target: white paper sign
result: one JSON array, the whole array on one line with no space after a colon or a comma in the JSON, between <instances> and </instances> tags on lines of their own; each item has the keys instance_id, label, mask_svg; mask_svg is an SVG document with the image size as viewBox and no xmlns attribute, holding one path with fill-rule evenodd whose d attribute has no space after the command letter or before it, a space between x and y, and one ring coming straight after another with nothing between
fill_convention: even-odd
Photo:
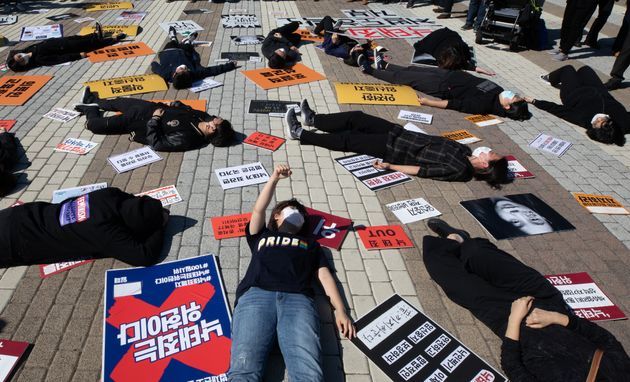
<instances>
[{"instance_id":1,"label":"white paper sign","mask_svg":"<svg viewBox=\"0 0 630 382\"><path fill-rule=\"evenodd\" d=\"M418 133L427 134L427 132L414 124L410 122L403 126L404 129L409 131Z\"/></svg>"},{"instance_id":2,"label":"white paper sign","mask_svg":"<svg viewBox=\"0 0 630 382\"><path fill-rule=\"evenodd\" d=\"M537 149L549 152L559 157L563 155L572 145L570 142L541 133L529 144L529 146Z\"/></svg>"},{"instance_id":3,"label":"white paper sign","mask_svg":"<svg viewBox=\"0 0 630 382\"><path fill-rule=\"evenodd\" d=\"M121 154L112 156L107 159L118 173L122 173L128 171L147 165L154 162L162 160L160 156L148 146L147 146Z\"/></svg>"},{"instance_id":4,"label":"white paper sign","mask_svg":"<svg viewBox=\"0 0 630 382\"><path fill-rule=\"evenodd\" d=\"M368 324L357 333L357 337L365 344L368 349L372 349L384 340L391 334L401 327L419 312L404 300L399 302ZM377 337L372 338L363 334L377 332L381 335ZM393 321L391 317L398 317L399 319ZM409 312L406 314L401 314L401 312Z\"/></svg>"},{"instance_id":5,"label":"white paper sign","mask_svg":"<svg viewBox=\"0 0 630 382\"><path fill-rule=\"evenodd\" d=\"M91 17L82 17L84 18L80 18L73 20L73 21L77 23L81 23L85 22L92 21L95 19Z\"/></svg>"},{"instance_id":6,"label":"white paper sign","mask_svg":"<svg viewBox=\"0 0 630 382\"><path fill-rule=\"evenodd\" d=\"M224 190L252 185L266 182L269 178L268 174L261 162L254 163L214 170L221 186Z\"/></svg>"},{"instance_id":7,"label":"white paper sign","mask_svg":"<svg viewBox=\"0 0 630 382\"><path fill-rule=\"evenodd\" d=\"M79 116L81 114L76 111L59 108L55 108L49 112L44 115L43 117L58 121L65 123Z\"/></svg>"},{"instance_id":8,"label":"white paper sign","mask_svg":"<svg viewBox=\"0 0 630 382\"><path fill-rule=\"evenodd\" d=\"M256 15L240 15L231 14L227 15L221 15L222 24L224 28L250 28L261 27L261 26Z\"/></svg>"},{"instance_id":9,"label":"white paper sign","mask_svg":"<svg viewBox=\"0 0 630 382\"><path fill-rule=\"evenodd\" d=\"M17 22L18 16L16 15L0 15L0 25L9 25L13 24Z\"/></svg>"},{"instance_id":10,"label":"white paper sign","mask_svg":"<svg viewBox=\"0 0 630 382\"><path fill-rule=\"evenodd\" d=\"M183 200L174 185L163 187L138 194L135 196L143 196L145 195L158 200L161 202L163 207L180 202Z\"/></svg>"},{"instance_id":11,"label":"white paper sign","mask_svg":"<svg viewBox=\"0 0 630 382\"><path fill-rule=\"evenodd\" d=\"M204 79L197 81L194 82L189 90L193 92L199 92L213 88L222 86L224 84L223 83L213 80L209 78L204 78Z\"/></svg>"},{"instance_id":12,"label":"white paper sign","mask_svg":"<svg viewBox=\"0 0 630 382\"><path fill-rule=\"evenodd\" d=\"M61 24L51 24L53 25L35 26L31 26L23 27L21 34L20 41L36 41L48 39L53 38L58 38L62 37L62 28Z\"/></svg>"},{"instance_id":13,"label":"white paper sign","mask_svg":"<svg viewBox=\"0 0 630 382\"><path fill-rule=\"evenodd\" d=\"M422 198L416 198L387 204L386 207L404 224L406 224L441 215L441 213Z\"/></svg>"},{"instance_id":14,"label":"white paper sign","mask_svg":"<svg viewBox=\"0 0 630 382\"><path fill-rule=\"evenodd\" d=\"M147 14L147 12L134 12L124 11L126 12L122 12L120 16L116 18L116 20L131 21L138 21L138 22L142 21Z\"/></svg>"},{"instance_id":15,"label":"white paper sign","mask_svg":"<svg viewBox=\"0 0 630 382\"><path fill-rule=\"evenodd\" d=\"M85 154L97 146L97 143L85 140L73 138L66 138L64 141L56 146L55 151L65 152L83 155Z\"/></svg>"},{"instance_id":16,"label":"white paper sign","mask_svg":"<svg viewBox=\"0 0 630 382\"><path fill-rule=\"evenodd\" d=\"M187 35L192 33L196 31L200 31L205 30L195 22L191 20L181 20L179 21L174 21L161 23L160 26L164 31L168 32L171 26L174 27L177 33L183 35Z\"/></svg>"},{"instance_id":17,"label":"white paper sign","mask_svg":"<svg viewBox=\"0 0 630 382\"><path fill-rule=\"evenodd\" d=\"M72 188L60 189L53 192L52 201L53 204L57 204L67 199L74 198L88 193L94 191L102 189L107 188L107 182L93 184L82 186L74 187Z\"/></svg>"},{"instance_id":18,"label":"white paper sign","mask_svg":"<svg viewBox=\"0 0 630 382\"><path fill-rule=\"evenodd\" d=\"M401 110L399 113L398 118L399 119L426 124L431 124L432 122L433 115L418 112L414 112L405 110Z\"/></svg>"}]
</instances>

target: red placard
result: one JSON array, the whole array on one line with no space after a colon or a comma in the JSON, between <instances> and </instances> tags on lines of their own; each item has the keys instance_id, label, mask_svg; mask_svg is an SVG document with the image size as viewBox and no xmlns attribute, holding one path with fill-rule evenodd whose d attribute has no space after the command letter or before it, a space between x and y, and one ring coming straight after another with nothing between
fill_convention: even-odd
<instances>
[{"instance_id":1,"label":"red placard","mask_svg":"<svg viewBox=\"0 0 630 382\"><path fill-rule=\"evenodd\" d=\"M40 264L40 277L43 279L57 274L80 266L89 263L94 260L81 260L79 261L74 261L62 262L51 264Z\"/></svg>"},{"instance_id":2,"label":"red placard","mask_svg":"<svg viewBox=\"0 0 630 382\"><path fill-rule=\"evenodd\" d=\"M535 176L522 165L514 156L510 155L506 155L505 157L508 162L509 177L515 179L523 179L534 178Z\"/></svg>"},{"instance_id":3,"label":"red placard","mask_svg":"<svg viewBox=\"0 0 630 382\"><path fill-rule=\"evenodd\" d=\"M0 120L0 129L4 129L3 128L7 131L10 131L12 127L16 124L16 120Z\"/></svg>"},{"instance_id":4,"label":"red placard","mask_svg":"<svg viewBox=\"0 0 630 382\"><path fill-rule=\"evenodd\" d=\"M255 132L248 137L242 142L249 144L269 150L276 151L286 140L283 138L259 132Z\"/></svg>"},{"instance_id":5,"label":"red placard","mask_svg":"<svg viewBox=\"0 0 630 382\"><path fill-rule=\"evenodd\" d=\"M13 370L27 349L30 344L26 342L22 342L0 339L0 360L2 361L0 364L0 381L4 382L7 381Z\"/></svg>"},{"instance_id":6,"label":"red placard","mask_svg":"<svg viewBox=\"0 0 630 382\"><path fill-rule=\"evenodd\" d=\"M216 217L211 218L211 222L215 238L216 240L245 236L245 228L251 218L252 213L244 213L244 214Z\"/></svg>"},{"instance_id":7,"label":"red placard","mask_svg":"<svg viewBox=\"0 0 630 382\"><path fill-rule=\"evenodd\" d=\"M339 249L349 230L353 223L351 219L340 217L306 207L308 218L306 223L309 234L315 238L318 243L323 246L338 250Z\"/></svg>"},{"instance_id":8,"label":"red placard","mask_svg":"<svg viewBox=\"0 0 630 382\"><path fill-rule=\"evenodd\" d=\"M401 248L409 248L415 246L405 232L402 226L398 225L387 225L385 226L377 226L367 227L358 231L360 237L363 244L367 250L375 250Z\"/></svg>"}]
</instances>

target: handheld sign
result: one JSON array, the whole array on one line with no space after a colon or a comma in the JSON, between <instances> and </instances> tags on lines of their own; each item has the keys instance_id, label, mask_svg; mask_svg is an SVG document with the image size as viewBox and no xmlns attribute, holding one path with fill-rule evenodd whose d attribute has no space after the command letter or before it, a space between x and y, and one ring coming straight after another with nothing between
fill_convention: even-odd
<instances>
[{"instance_id":1,"label":"handheld sign","mask_svg":"<svg viewBox=\"0 0 630 382\"><path fill-rule=\"evenodd\" d=\"M226 168L216 169L215 173L223 190L253 185L266 182L269 178L268 174L261 162L257 162L248 164Z\"/></svg>"},{"instance_id":2,"label":"handheld sign","mask_svg":"<svg viewBox=\"0 0 630 382\"><path fill-rule=\"evenodd\" d=\"M380 169L376 169L373 165L378 158L362 154L358 154L334 159L336 161L372 191L380 190L411 181L410 177L401 172L389 169L385 170Z\"/></svg>"},{"instance_id":3,"label":"handheld sign","mask_svg":"<svg viewBox=\"0 0 630 382\"><path fill-rule=\"evenodd\" d=\"M110 163L118 173L126 172L149 164L163 159L160 156L148 146L147 146L121 154L115 155L108 158Z\"/></svg>"}]
</instances>

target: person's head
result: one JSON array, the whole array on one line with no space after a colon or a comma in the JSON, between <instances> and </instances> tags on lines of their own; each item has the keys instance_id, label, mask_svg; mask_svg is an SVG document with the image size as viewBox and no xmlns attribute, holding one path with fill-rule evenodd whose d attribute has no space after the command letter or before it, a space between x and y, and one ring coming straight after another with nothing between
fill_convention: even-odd
<instances>
[{"instance_id":1,"label":"person's head","mask_svg":"<svg viewBox=\"0 0 630 382\"><path fill-rule=\"evenodd\" d=\"M208 141L215 147L224 147L230 145L234 139L235 133L230 122L219 117L212 117L207 120L200 122L198 126Z\"/></svg>"},{"instance_id":2,"label":"person's head","mask_svg":"<svg viewBox=\"0 0 630 382\"><path fill-rule=\"evenodd\" d=\"M497 215L504 221L510 224L514 227L529 235L539 234L553 232L553 228L546 218L527 206L512 201L512 200L505 198L496 198L494 202L494 209Z\"/></svg>"},{"instance_id":3,"label":"person's head","mask_svg":"<svg viewBox=\"0 0 630 382\"><path fill-rule=\"evenodd\" d=\"M28 65L31 59L29 54L19 52L15 53L11 52L7 59L7 65L12 71L17 72L24 71L28 69Z\"/></svg>"},{"instance_id":4,"label":"person's head","mask_svg":"<svg viewBox=\"0 0 630 382\"><path fill-rule=\"evenodd\" d=\"M614 122L609 116L603 115L601 116L596 116L593 120L591 125L586 132L589 138L596 141L607 144L615 144L619 146L623 146L625 142L625 138L623 134L618 132L620 129L615 128Z\"/></svg>"},{"instance_id":5,"label":"person's head","mask_svg":"<svg viewBox=\"0 0 630 382\"><path fill-rule=\"evenodd\" d=\"M3 197L9 194L15 187L17 183L17 177L11 173L4 171L0 171L0 197Z\"/></svg>"},{"instance_id":6,"label":"person's head","mask_svg":"<svg viewBox=\"0 0 630 382\"><path fill-rule=\"evenodd\" d=\"M174 89L184 89L192 87L193 79L192 74L186 65L179 65L173 74L172 81Z\"/></svg>"},{"instance_id":7,"label":"person's head","mask_svg":"<svg viewBox=\"0 0 630 382\"><path fill-rule=\"evenodd\" d=\"M158 230L163 228L165 218L161 202L148 196L128 198L122 202L119 209L124 225L139 238L146 238Z\"/></svg>"},{"instance_id":8,"label":"person's head","mask_svg":"<svg viewBox=\"0 0 630 382\"><path fill-rule=\"evenodd\" d=\"M470 161L474 169L474 179L486 181L492 188L500 189L502 184L507 184L513 181L509 176L508 163L506 158L498 154L487 147L478 147L473 152Z\"/></svg>"},{"instance_id":9,"label":"person's head","mask_svg":"<svg viewBox=\"0 0 630 382\"><path fill-rule=\"evenodd\" d=\"M520 121L527 120L532 116L528 109L528 105L522 97L509 90L505 90L499 94L499 101L502 107L505 111L507 117L511 119Z\"/></svg>"},{"instance_id":10,"label":"person's head","mask_svg":"<svg viewBox=\"0 0 630 382\"><path fill-rule=\"evenodd\" d=\"M278 202L273 209L268 223L268 227L271 231L275 231L296 234L303 234L306 227L306 222L308 215L305 207L295 199L292 199Z\"/></svg>"},{"instance_id":11,"label":"person's head","mask_svg":"<svg viewBox=\"0 0 630 382\"><path fill-rule=\"evenodd\" d=\"M277 50L276 50L273 55L269 58L268 63L269 67L273 69L280 69L285 67L287 63L287 56L286 51L282 48Z\"/></svg>"},{"instance_id":12,"label":"person's head","mask_svg":"<svg viewBox=\"0 0 630 382\"><path fill-rule=\"evenodd\" d=\"M463 47L459 45L453 45L441 50L436 58L439 67L444 69L451 70L462 70L467 68L468 64L468 55L462 51Z\"/></svg>"}]
</instances>

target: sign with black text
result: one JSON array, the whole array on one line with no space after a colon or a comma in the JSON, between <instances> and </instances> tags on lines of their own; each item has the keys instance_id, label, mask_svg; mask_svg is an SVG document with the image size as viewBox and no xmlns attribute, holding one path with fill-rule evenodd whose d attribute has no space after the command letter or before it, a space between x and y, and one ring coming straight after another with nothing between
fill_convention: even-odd
<instances>
[{"instance_id":1,"label":"sign with black text","mask_svg":"<svg viewBox=\"0 0 630 382\"><path fill-rule=\"evenodd\" d=\"M216 169L215 173L223 190L253 185L266 182L269 178L268 174L261 162L257 162L248 164L226 168Z\"/></svg>"},{"instance_id":2,"label":"sign with black text","mask_svg":"<svg viewBox=\"0 0 630 382\"><path fill-rule=\"evenodd\" d=\"M288 109L288 107L291 107L299 109L299 102L287 101L265 100L251 100L249 106L248 113L267 114L271 116L276 116L283 117Z\"/></svg>"},{"instance_id":3,"label":"sign with black text","mask_svg":"<svg viewBox=\"0 0 630 382\"><path fill-rule=\"evenodd\" d=\"M122 173L128 171L147 165L154 162L162 160L160 156L148 146L146 146L135 150L129 151L129 152L109 157L108 160L110 163L118 173Z\"/></svg>"},{"instance_id":4,"label":"sign with black text","mask_svg":"<svg viewBox=\"0 0 630 382\"><path fill-rule=\"evenodd\" d=\"M373 192L375 191L390 187L407 182L411 180L409 176L401 172L389 169L385 170L375 168L373 164L378 159L369 155L358 154L334 159Z\"/></svg>"},{"instance_id":5,"label":"sign with black text","mask_svg":"<svg viewBox=\"0 0 630 382\"><path fill-rule=\"evenodd\" d=\"M4 382L7 381L12 372L26 351L30 344L26 342L20 342L4 339L0 339L0 381Z\"/></svg>"},{"instance_id":6,"label":"sign with black text","mask_svg":"<svg viewBox=\"0 0 630 382\"><path fill-rule=\"evenodd\" d=\"M224 28L249 28L262 27L256 15L232 14L227 15L221 15L222 24Z\"/></svg>"},{"instance_id":7,"label":"sign with black text","mask_svg":"<svg viewBox=\"0 0 630 382\"><path fill-rule=\"evenodd\" d=\"M257 52L221 52L221 59L224 59L238 61L246 61L250 60L250 57L259 57L259 53Z\"/></svg>"},{"instance_id":8,"label":"sign with black text","mask_svg":"<svg viewBox=\"0 0 630 382\"><path fill-rule=\"evenodd\" d=\"M63 28L61 24L51 24L53 25L35 26L29 26L23 27L21 32L20 41L39 41L48 39L53 38L59 38L63 36Z\"/></svg>"}]
</instances>

